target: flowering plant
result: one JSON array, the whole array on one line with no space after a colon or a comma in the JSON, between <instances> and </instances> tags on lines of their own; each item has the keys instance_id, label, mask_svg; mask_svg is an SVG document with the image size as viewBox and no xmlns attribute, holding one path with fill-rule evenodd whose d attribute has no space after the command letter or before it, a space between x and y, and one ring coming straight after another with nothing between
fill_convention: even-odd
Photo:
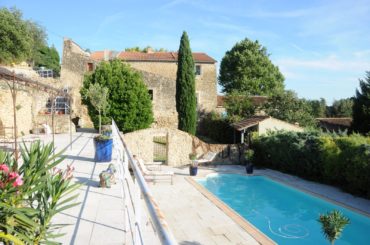
<instances>
[{"instance_id":1,"label":"flowering plant","mask_svg":"<svg viewBox=\"0 0 370 245\"><path fill-rule=\"evenodd\" d=\"M57 169L56 166L65 159L61 156L62 152L53 155L54 149L53 144L43 145L37 141L28 148L24 145L21 149L22 165L16 169L15 159L9 154L0 151L0 244L54 244L52 239L61 235L56 234L57 230L65 225L51 223L52 217L60 212L79 204L75 202L77 195L70 194L81 185L72 183L74 166L68 165L66 170Z\"/></svg>"},{"instance_id":2,"label":"flowering plant","mask_svg":"<svg viewBox=\"0 0 370 245\"><path fill-rule=\"evenodd\" d=\"M16 172L10 172L9 168L5 163L1 163L3 164L0 164L0 189L3 190L8 188L12 186L13 187L17 187L22 185L23 183L22 177Z\"/></svg>"}]
</instances>

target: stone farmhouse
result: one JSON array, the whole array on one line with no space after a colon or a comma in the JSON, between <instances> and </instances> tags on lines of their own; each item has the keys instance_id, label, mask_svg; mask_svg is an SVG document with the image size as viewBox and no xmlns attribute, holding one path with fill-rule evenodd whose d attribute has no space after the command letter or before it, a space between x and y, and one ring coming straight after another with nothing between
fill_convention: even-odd
<instances>
[{"instance_id":1,"label":"stone farmhouse","mask_svg":"<svg viewBox=\"0 0 370 245\"><path fill-rule=\"evenodd\" d=\"M91 122L88 116L86 107L81 105L81 97L79 92L83 82L84 74L93 71L100 62L115 59L119 59L127 63L142 74L143 78L153 102L153 110L155 121L152 127L164 127L177 128L177 115L175 99L176 90L177 52L155 52L149 49L147 52L120 52L107 50L92 52L86 52L77 44L70 39L65 39L64 43L61 73L61 79L72 94L73 99L72 105L74 117L79 118L79 126L86 127L91 126ZM194 70L196 74L196 90L198 110L209 112L216 109L217 105L217 87L216 60L204 53L193 53L195 64Z\"/></svg>"}]
</instances>

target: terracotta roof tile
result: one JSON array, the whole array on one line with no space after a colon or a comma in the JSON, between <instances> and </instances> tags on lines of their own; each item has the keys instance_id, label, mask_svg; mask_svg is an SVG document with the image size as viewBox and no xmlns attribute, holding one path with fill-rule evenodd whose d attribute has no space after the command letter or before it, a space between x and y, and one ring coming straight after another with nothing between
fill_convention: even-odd
<instances>
[{"instance_id":1,"label":"terracotta roof tile","mask_svg":"<svg viewBox=\"0 0 370 245\"><path fill-rule=\"evenodd\" d=\"M236 123L232 124L232 125L236 130L240 131L242 130L256 125L268 118L271 118L268 116L251 116L253 117L246 118Z\"/></svg>"},{"instance_id":2,"label":"terracotta roof tile","mask_svg":"<svg viewBox=\"0 0 370 245\"><path fill-rule=\"evenodd\" d=\"M315 120L317 120L321 123L336 125L340 126L349 127L350 127L352 122L352 118L318 118Z\"/></svg>"},{"instance_id":3,"label":"terracotta roof tile","mask_svg":"<svg viewBox=\"0 0 370 245\"><path fill-rule=\"evenodd\" d=\"M109 52L109 58L117 58L128 61L148 61L171 62L176 62L178 57L177 52L155 52L151 53L139 52L129 52L123 51L118 53L117 57L112 57L114 53L115 52ZM193 53L193 57L195 62L200 63L216 63L216 60L215 60L206 54L204 53ZM91 54L91 58L97 60L103 60L105 51L96 51Z\"/></svg>"}]
</instances>

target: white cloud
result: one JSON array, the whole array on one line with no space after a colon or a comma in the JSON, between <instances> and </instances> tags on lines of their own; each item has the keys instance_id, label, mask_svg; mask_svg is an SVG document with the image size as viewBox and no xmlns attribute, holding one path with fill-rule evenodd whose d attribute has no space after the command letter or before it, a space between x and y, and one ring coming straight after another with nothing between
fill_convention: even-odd
<instances>
[{"instance_id":1,"label":"white cloud","mask_svg":"<svg viewBox=\"0 0 370 245\"><path fill-rule=\"evenodd\" d=\"M276 62L282 69L286 69L288 71L295 68L303 68L315 70L320 70L339 71L343 72L344 71L352 71L356 70L363 71L370 69L370 61L359 60L347 59L339 59L338 57L331 55L333 56L328 56L323 58L317 59L313 59L307 60L309 59L285 58L276 60Z\"/></svg>"}]
</instances>

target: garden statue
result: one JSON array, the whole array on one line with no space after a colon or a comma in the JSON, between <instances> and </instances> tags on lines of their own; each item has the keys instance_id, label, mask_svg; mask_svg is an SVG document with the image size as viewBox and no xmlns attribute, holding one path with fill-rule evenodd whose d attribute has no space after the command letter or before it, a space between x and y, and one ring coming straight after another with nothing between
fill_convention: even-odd
<instances>
[{"instance_id":1,"label":"garden statue","mask_svg":"<svg viewBox=\"0 0 370 245\"><path fill-rule=\"evenodd\" d=\"M100 187L106 188L110 188L111 186L111 184L115 184L116 182L114 174L116 173L116 169L113 164L109 164L108 168L100 173L99 175L100 181Z\"/></svg>"}]
</instances>

